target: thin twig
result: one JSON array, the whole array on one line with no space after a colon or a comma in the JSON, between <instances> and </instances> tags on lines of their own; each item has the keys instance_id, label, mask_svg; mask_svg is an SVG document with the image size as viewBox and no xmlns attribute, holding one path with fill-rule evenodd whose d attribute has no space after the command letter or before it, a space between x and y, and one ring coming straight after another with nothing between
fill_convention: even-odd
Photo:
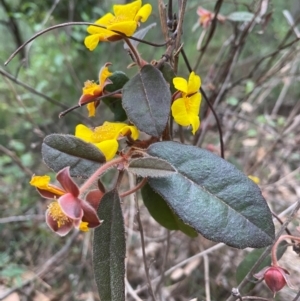
<instances>
[{"instance_id":1,"label":"thin twig","mask_svg":"<svg viewBox=\"0 0 300 301\"><path fill-rule=\"evenodd\" d=\"M136 185L137 186L131 188L128 190L124 192L119 195L120 197L124 197L129 195L135 192L141 188L146 184L147 180L147 178L143 178L143 180Z\"/></svg>"},{"instance_id":2,"label":"thin twig","mask_svg":"<svg viewBox=\"0 0 300 301\"><path fill-rule=\"evenodd\" d=\"M14 82L15 83L21 86L30 92L45 99L51 103L55 105L64 109L68 109L68 106L42 93L38 91L26 84L17 79L12 75L7 72L0 67L0 74L8 78ZM81 114L77 112L74 113L82 120L86 120L87 122L91 122L90 121L88 118Z\"/></svg>"},{"instance_id":3,"label":"thin twig","mask_svg":"<svg viewBox=\"0 0 300 301\"><path fill-rule=\"evenodd\" d=\"M160 20L161 28L165 41L168 41L168 30L167 21L166 6L163 1L164 0L158 0L158 5Z\"/></svg>"},{"instance_id":4,"label":"thin twig","mask_svg":"<svg viewBox=\"0 0 300 301\"><path fill-rule=\"evenodd\" d=\"M177 35L176 37L175 48L175 52L180 50L181 45L181 39L183 28L183 24L185 12L186 4L187 4L187 0L182 0L182 3L180 7L178 23L176 30ZM174 59L174 72L177 73L178 63L178 56L175 56Z\"/></svg>"},{"instance_id":5,"label":"thin twig","mask_svg":"<svg viewBox=\"0 0 300 301\"><path fill-rule=\"evenodd\" d=\"M157 284L155 292L157 295L159 292L160 288L164 281L165 277L165 269L168 261L168 257L170 248L170 232L168 229L167 234L166 245L165 250L165 254L163 260L163 262L161 268L161 277L158 283Z\"/></svg>"},{"instance_id":6,"label":"thin twig","mask_svg":"<svg viewBox=\"0 0 300 301\"><path fill-rule=\"evenodd\" d=\"M0 296L0 300L3 300L11 294L21 289L25 286L33 282L39 278L43 275L56 264L57 262L62 261L63 257L67 255L72 244L78 236L79 232L78 230L75 230L71 236L69 238L61 249L53 256L45 262L45 263L37 273L31 278L18 285L7 291L2 295Z\"/></svg>"},{"instance_id":7,"label":"thin twig","mask_svg":"<svg viewBox=\"0 0 300 301\"><path fill-rule=\"evenodd\" d=\"M219 243L208 249L199 253L180 262L166 271L165 271L164 275L167 276L168 276L175 270L183 266L197 258L203 257L203 256L211 253L225 246L227 246L223 243ZM142 292L143 291L147 288L147 286L143 286L137 290L135 291L138 293ZM159 276L155 278L150 282L154 284L159 281L161 277Z\"/></svg>"},{"instance_id":8,"label":"thin twig","mask_svg":"<svg viewBox=\"0 0 300 301\"><path fill-rule=\"evenodd\" d=\"M19 216L12 216L0 218L0 224L10 223L17 222L34 221L40 221L45 219L45 216L43 215L21 215Z\"/></svg>"},{"instance_id":9,"label":"thin twig","mask_svg":"<svg viewBox=\"0 0 300 301\"><path fill-rule=\"evenodd\" d=\"M92 102L99 101L104 98L112 96L114 96L123 90L122 89L122 88L115 91L108 93L96 98L92 99L91 99L87 101L83 104L78 104L67 109L59 114L59 118L63 117L72 111L83 106L87 105L87 104Z\"/></svg>"},{"instance_id":10,"label":"thin twig","mask_svg":"<svg viewBox=\"0 0 300 301\"><path fill-rule=\"evenodd\" d=\"M209 266L209 259L207 255L206 254L203 256L204 266L204 273L205 291L206 301L211 301L210 288L210 283Z\"/></svg>"},{"instance_id":11,"label":"thin twig","mask_svg":"<svg viewBox=\"0 0 300 301\"><path fill-rule=\"evenodd\" d=\"M196 70L197 70L198 67L205 52L213 36L214 35L218 20L217 18L223 2L223 0L218 0L216 4L215 3L214 13L214 17L212 21L209 33L205 44L200 51L200 54L195 65L193 69Z\"/></svg>"},{"instance_id":12,"label":"thin twig","mask_svg":"<svg viewBox=\"0 0 300 301\"><path fill-rule=\"evenodd\" d=\"M204 90L200 86L200 91L205 99L207 104L209 107L215 118L219 134L220 146L220 153L222 158L224 159L224 148L223 135L220 122L216 112L213 106L209 100ZM190 73L191 72L193 71L190 64L188 59L183 48L182 47L181 52L183 57L186 65Z\"/></svg>"},{"instance_id":13,"label":"thin twig","mask_svg":"<svg viewBox=\"0 0 300 301\"><path fill-rule=\"evenodd\" d=\"M300 295L300 289L297 294L293 300L291 301L297 301L299 299Z\"/></svg>"},{"instance_id":14,"label":"thin twig","mask_svg":"<svg viewBox=\"0 0 300 301\"><path fill-rule=\"evenodd\" d=\"M272 245L265 249L265 250L244 278L240 283L238 287L237 288L239 291L246 285L253 274L257 269L265 258L269 255L272 248ZM275 244L278 239L282 234L285 230L287 226L292 220L297 212L300 208L300 201L299 199L296 205L292 211L290 215L286 220L277 233L274 241L273 244ZM235 300L233 296L231 296L225 301L233 301Z\"/></svg>"},{"instance_id":15,"label":"thin twig","mask_svg":"<svg viewBox=\"0 0 300 301\"><path fill-rule=\"evenodd\" d=\"M32 36L30 39L25 42L17 49L12 53L8 59L4 64L5 65L6 65L15 57L17 53L23 49L26 45L38 37L52 30L65 27L77 25L90 25L101 28L106 29L106 26L89 22L65 22L67 23L63 23L48 27L48 28L41 31ZM137 41L141 43L149 44L154 46L159 47L165 46L167 42L162 44L156 44L152 43L133 37L134 36L130 37L126 36L124 33L114 30L109 30L111 31L118 34L123 37L131 39Z\"/></svg>"},{"instance_id":16,"label":"thin twig","mask_svg":"<svg viewBox=\"0 0 300 301\"><path fill-rule=\"evenodd\" d=\"M139 297L130 284L127 279L126 277L125 279L125 284L127 291L131 296L133 298L135 299L133 300L140 301L144 301L140 298Z\"/></svg>"},{"instance_id":17,"label":"thin twig","mask_svg":"<svg viewBox=\"0 0 300 301\"><path fill-rule=\"evenodd\" d=\"M20 169L26 174L31 177L33 174L33 173L30 169L23 165L22 161L20 160L16 154L2 145L0 145L0 151L4 153L5 155L9 156Z\"/></svg>"},{"instance_id":18,"label":"thin twig","mask_svg":"<svg viewBox=\"0 0 300 301\"><path fill-rule=\"evenodd\" d=\"M245 296L241 298L243 299L241 300L259 300L266 301L270 301L272 300L267 298L255 296Z\"/></svg>"},{"instance_id":19,"label":"thin twig","mask_svg":"<svg viewBox=\"0 0 300 301\"><path fill-rule=\"evenodd\" d=\"M240 48L238 47L235 52L230 66L227 74L225 79L217 96L215 100L214 101L213 105L214 109L219 103L224 95L225 92L227 88L227 86L229 82L234 68L239 56L240 52ZM211 114L209 113L205 121L205 123L203 123L201 134L198 139L196 145L199 146L200 146L206 134L207 129L211 119ZM212 111L211 111L212 113L214 112Z\"/></svg>"},{"instance_id":20,"label":"thin twig","mask_svg":"<svg viewBox=\"0 0 300 301\"><path fill-rule=\"evenodd\" d=\"M146 255L145 250L145 244L143 228L141 220L140 213L137 196L138 195L134 194L136 210L136 215L137 221L139 228L140 235L141 239L141 243L143 258L144 265L147 282L147 285L148 289L153 301L156 301L155 295L153 290L149 274L149 267L148 267Z\"/></svg>"}]
</instances>

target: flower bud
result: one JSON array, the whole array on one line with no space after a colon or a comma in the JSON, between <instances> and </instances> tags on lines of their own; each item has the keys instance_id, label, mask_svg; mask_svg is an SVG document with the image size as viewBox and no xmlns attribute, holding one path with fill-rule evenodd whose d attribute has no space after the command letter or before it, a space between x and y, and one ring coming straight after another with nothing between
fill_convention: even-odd
<instances>
[{"instance_id":1,"label":"flower bud","mask_svg":"<svg viewBox=\"0 0 300 301\"><path fill-rule=\"evenodd\" d=\"M288 279L289 273L288 271L280 267L276 266L270 266L272 267L267 267L262 270L258 273L252 276L260 280L264 279L266 284L269 288L274 294L275 297L276 292L280 291L285 285L291 286Z\"/></svg>"},{"instance_id":2,"label":"flower bud","mask_svg":"<svg viewBox=\"0 0 300 301\"><path fill-rule=\"evenodd\" d=\"M285 272L283 269L276 267L271 267L265 272L264 279L267 285L273 293L275 293L279 291L286 285Z\"/></svg>"}]
</instances>

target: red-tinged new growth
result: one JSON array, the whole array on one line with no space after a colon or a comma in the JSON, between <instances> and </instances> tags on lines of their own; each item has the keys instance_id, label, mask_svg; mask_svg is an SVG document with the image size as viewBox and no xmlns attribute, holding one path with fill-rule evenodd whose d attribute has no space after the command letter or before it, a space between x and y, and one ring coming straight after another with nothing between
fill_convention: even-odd
<instances>
[{"instance_id":1,"label":"red-tinged new growth","mask_svg":"<svg viewBox=\"0 0 300 301\"><path fill-rule=\"evenodd\" d=\"M50 182L50 176L33 176L30 182L31 185L36 187L41 196L47 199L55 200L50 203L46 212L46 221L49 227L55 232L61 236L65 236L74 226L82 231L87 231L91 228L94 228L102 224L98 217L96 211L103 194L98 190L91 190L86 196L86 200L81 199L79 195L80 193L79 188L71 178L68 166L57 173L56 179L61 184L62 188L48 183Z\"/></svg>"}]
</instances>

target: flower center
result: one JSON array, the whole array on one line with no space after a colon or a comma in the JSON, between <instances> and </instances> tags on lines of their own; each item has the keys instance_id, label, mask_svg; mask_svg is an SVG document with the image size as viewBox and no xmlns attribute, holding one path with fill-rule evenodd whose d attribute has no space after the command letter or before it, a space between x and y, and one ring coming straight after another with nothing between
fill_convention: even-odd
<instances>
[{"instance_id":1,"label":"flower center","mask_svg":"<svg viewBox=\"0 0 300 301\"><path fill-rule=\"evenodd\" d=\"M108 22L110 23L108 24L113 24L122 22L127 21L128 21L128 18L127 17L123 15L118 15L120 16L116 16Z\"/></svg>"},{"instance_id":2,"label":"flower center","mask_svg":"<svg viewBox=\"0 0 300 301\"><path fill-rule=\"evenodd\" d=\"M186 96L188 97L185 97L185 101L186 111L189 111L191 107L191 101L190 97Z\"/></svg>"},{"instance_id":3,"label":"flower center","mask_svg":"<svg viewBox=\"0 0 300 301\"><path fill-rule=\"evenodd\" d=\"M62 210L58 202L57 201L53 201L55 202L50 203L48 207L48 213L53 219L53 220L57 222L57 224L58 228L59 228L67 223L71 221L70 218L65 215Z\"/></svg>"},{"instance_id":4,"label":"flower center","mask_svg":"<svg viewBox=\"0 0 300 301\"><path fill-rule=\"evenodd\" d=\"M94 143L98 143L103 141L113 139L115 135L115 129L113 125L109 124L105 124L99 127L96 127L92 136L92 140Z\"/></svg>"}]
</instances>

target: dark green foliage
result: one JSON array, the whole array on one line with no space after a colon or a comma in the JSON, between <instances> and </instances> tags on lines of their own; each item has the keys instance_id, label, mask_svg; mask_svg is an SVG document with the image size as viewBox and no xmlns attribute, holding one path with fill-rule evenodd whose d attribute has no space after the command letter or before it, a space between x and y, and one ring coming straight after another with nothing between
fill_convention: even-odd
<instances>
[{"instance_id":1,"label":"dark green foliage","mask_svg":"<svg viewBox=\"0 0 300 301\"><path fill-rule=\"evenodd\" d=\"M104 195L100 203L98 210L98 215L103 224L99 227L95 229L93 247L93 264L94 272L99 294L101 301L118 301L125 300L125 286L124 282L125 272L125 265L124 261L126 252L124 222L119 196L117 190L112 190Z\"/></svg>"},{"instance_id":2,"label":"dark green foliage","mask_svg":"<svg viewBox=\"0 0 300 301\"><path fill-rule=\"evenodd\" d=\"M156 156L168 161L177 169L178 173L165 178L149 178L149 185L164 198L175 213L187 224L191 226L208 239L219 242L223 242L231 246L239 248L252 247L263 247L271 244L274 238L274 227L271 213L257 185L228 162L208 151L192 146L171 142L160 142L150 146L147 151L151 156Z\"/></svg>"},{"instance_id":3,"label":"dark green foliage","mask_svg":"<svg viewBox=\"0 0 300 301\"><path fill-rule=\"evenodd\" d=\"M53 134L45 137L42 147L42 155L45 162L48 166L50 168L57 172L65 167L70 166L70 175L74 177L87 177L97 170L101 164L105 162L105 158L99 149L90 143L87 143L82 140L71 135Z\"/></svg>"},{"instance_id":4,"label":"dark green foliage","mask_svg":"<svg viewBox=\"0 0 300 301\"><path fill-rule=\"evenodd\" d=\"M142 131L155 137L160 137L167 123L171 104L171 95L169 87L162 74L160 71L151 65L145 65L136 76L130 79L124 87L123 92L123 98L122 103L129 119L131 121Z\"/></svg>"}]
</instances>

